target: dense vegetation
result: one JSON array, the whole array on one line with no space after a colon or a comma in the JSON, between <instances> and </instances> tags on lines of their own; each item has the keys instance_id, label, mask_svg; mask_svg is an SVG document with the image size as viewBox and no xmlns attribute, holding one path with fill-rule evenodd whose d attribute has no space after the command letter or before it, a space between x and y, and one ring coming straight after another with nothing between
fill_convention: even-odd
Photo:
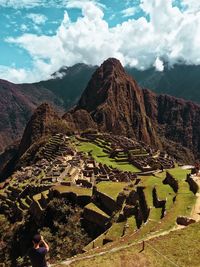
<instances>
[{"instance_id":1,"label":"dense vegetation","mask_svg":"<svg viewBox=\"0 0 200 267\"><path fill-rule=\"evenodd\" d=\"M30 214L26 214L22 222L13 224L4 216L0 216L0 262L6 264L6 266L28 266L27 250L32 246L31 238L35 233L40 232L48 242L50 246L49 258L50 262L63 259L74 255L81 252L83 247L90 241L90 239L84 230L81 225L81 220L82 208L70 204L63 199L53 199L48 205L43 220L39 222L34 219Z\"/></svg>"}]
</instances>

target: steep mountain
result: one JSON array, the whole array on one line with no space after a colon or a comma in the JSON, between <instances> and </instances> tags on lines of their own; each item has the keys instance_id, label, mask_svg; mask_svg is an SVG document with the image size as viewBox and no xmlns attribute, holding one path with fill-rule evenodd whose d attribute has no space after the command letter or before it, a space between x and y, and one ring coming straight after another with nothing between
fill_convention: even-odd
<instances>
[{"instance_id":1,"label":"steep mountain","mask_svg":"<svg viewBox=\"0 0 200 267\"><path fill-rule=\"evenodd\" d=\"M30 118L33 112L41 103L46 102L51 104L60 112L70 107L76 103L92 74L95 68L84 64L77 64L76 66L61 69L52 75L52 79L33 84L14 84L0 79L0 153L7 146L17 139L20 139L26 124Z\"/></svg>"},{"instance_id":2,"label":"steep mountain","mask_svg":"<svg viewBox=\"0 0 200 267\"><path fill-rule=\"evenodd\" d=\"M0 80L0 152L8 145L17 139L20 139L23 132L24 128L32 113L36 109L38 105L46 101L56 106L61 110L62 103L60 99L57 97L50 91L44 88L38 88L32 85L27 85L26 88L6 81Z\"/></svg>"},{"instance_id":3,"label":"steep mountain","mask_svg":"<svg viewBox=\"0 0 200 267\"><path fill-rule=\"evenodd\" d=\"M83 92L93 73L98 68L95 66L89 66L85 64L77 64L73 66L61 68L60 70L52 75L52 79L32 84L25 84L17 85L6 81L0 80L0 152L14 141L21 138L24 128L34 109L43 102L47 102L54 105L61 112L73 106L78 100ZM166 65L163 72L159 72L152 68L142 71L132 68L125 67L128 74L135 78L140 86L144 88L148 88L158 93L166 93L175 96L191 100L195 102L200 102L199 88L200 86L199 78L200 74L200 66L195 66L176 65L172 68L168 68ZM78 118L84 117L87 116L81 113ZM89 123L90 119L91 118L87 118Z\"/></svg>"},{"instance_id":4,"label":"steep mountain","mask_svg":"<svg viewBox=\"0 0 200 267\"><path fill-rule=\"evenodd\" d=\"M89 128L94 128L94 123L100 131L105 131L128 136L133 137L141 141L154 147L165 148L175 154L177 148L184 157L192 157L189 153L190 149L198 158L200 150L200 106L191 102L165 95L158 95L146 89L142 90L132 78L126 74L121 64L118 60L112 58L107 60L96 70L76 107L62 117L71 125L74 123L81 130ZM77 123L79 114L83 114L81 121L81 128ZM88 124L92 119L92 125Z\"/></svg>"},{"instance_id":5,"label":"steep mountain","mask_svg":"<svg viewBox=\"0 0 200 267\"><path fill-rule=\"evenodd\" d=\"M43 103L35 110L28 123L25 129L21 140L19 144L8 148L5 151L0 157L1 161L0 162L0 179L4 180L4 179L10 175L14 169L21 159L22 162L26 163L26 156L31 161L37 151L46 141L45 136L49 135L54 127L59 127L59 122L61 121L60 117L56 114L55 110L47 103Z\"/></svg>"}]
</instances>

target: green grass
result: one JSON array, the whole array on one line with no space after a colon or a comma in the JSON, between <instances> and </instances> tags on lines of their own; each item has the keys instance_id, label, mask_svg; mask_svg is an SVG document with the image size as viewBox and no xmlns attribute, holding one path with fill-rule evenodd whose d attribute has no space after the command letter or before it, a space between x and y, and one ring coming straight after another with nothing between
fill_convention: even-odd
<instances>
[{"instance_id":1,"label":"green grass","mask_svg":"<svg viewBox=\"0 0 200 267\"><path fill-rule=\"evenodd\" d=\"M145 193L147 200L148 204L152 205L151 204L152 199L151 190L155 184L156 186L158 194L160 199L165 199L167 196L167 202L166 206L167 210L166 216L158 223L154 225L152 231L166 231L172 228L176 225L176 220L178 216L189 216L191 212L192 208L196 201L196 197L189 189L188 183L184 181L188 172L187 170L183 170L179 168L175 168L168 171L174 176L174 178L178 180L179 186L179 190L175 201L173 204L173 198L175 194L170 186L162 184L162 182L165 176L165 172L161 173L157 177L151 176L142 178L142 185L146 186ZM157 221L159 215L155 213L151 214L150 212L150 220L152 215Z\"/></svg>"},{"instance_id":2,"label":"green grass","mask_svg":"<svg viewBox=\"0 0 200 267\"><path fill-rule=\"evenodd\" d=\"M87 152L91 151L93 157L96 161L100 163L105 164L108 166L113 166L111 167L116 168L122 171L139 172L140 172L140 170L134 166L129 163L128 161L120 163L115 161L115 159L113 159L109 158L108 154L104 152L103 153L103 148L96 145L92 143L88 142L80 142L80 143L77 147L78 150L83 152Z\"/></svg>"},{"instance_id":3,"label":"green grass","mask_svg":"<svg viewBox=\"0 0 200 267\"><path fill-rule=\"evenodd\" d=\"M145 243L145 249L141 253L142 244L134 244L128 247L123 247L126 244L119 244L119 246L123 246L117 250L112 251L109 246L109 243L107 246L107 253L102 255L96 255L95 257L88 259L77 260L69 266L73 267L84 267L88 266L99 267L122 267L120 266L129 267L164 267L162 266L169 267L175 266L171 262L175 263L178 267L200 267L199 255L200 251L200 235L196 235L200 230L200 223L196 223L184 229L177 231L172 232L167 235L154 238ZM57 265L59 267L66 265Z\"/></svg>"},{"instance_id":4,"label":"green grass","mask_svg":"<svg viewBox=\"0 0 200 267\"><path fill-rule=\"evenodd\" d=\"M168 185L164 185L162 182L166 174L164 172L160 174L158 175L160 176L154 176L142 177L142 185L146 187L145 191L146 193L147 200L150 206L153 206L152 197L152 191L154 187L155 186L157 190L157 194L159 199L161 200L165 200L167 197L167 201L166 206L167 210L171 210L170 209L173 204L173 198L175 195L175 194L172 188Z\"/></svg>"},{"instance_id":5,"label":"green grass","mask_svg":"<svg viewBox=\"0 0 200 267\"><path fill-rule=\"evenodd\" d=\"M117 197L119 193L123 191L124 187L127 186L127 183L123 182L101 182L97 184L97 188L100 192L104 193L115 200L116 200Z\"/></svg>"},{"instance_id":6,"label":"green grass","mask_svg":"<svg viewBox=\"0 0 200 267\"><path fill-rule=\"evenodd\" d=\"M92 190L90 189L80 187L76 186L71 186L57 185L59 186L55 186L54 185L53 190L56 190L61 193L72 192L79 196L85 195L90 196L92 195Z\"/></svg>"},{"instance_id":7,"label":"green grass","mask_svg":"<svg viewBox=\"0 0 200 267\"><path fill-rule=\"evenodd\" d=\"M184 180L186 179L186 175L192 172L190 170L186 170L179 168L181 167L177 167L173 169L169 169L168 171L175 179L180 180Z\"/></svg>"},{"instance_id":8,"label":"green grass","mask_svg":"<svg viewBox=\"0 0 200 267\"><path fill-rule=\"evenodd\" d=\"M122 237L125 224L125 222L120 222L118 223L114 223L109 229L106 235L106 238L113 240L113 241L121 237Z\"/></svg>"},{"instance_id":9,"label":"green grass","mask_svg":"<svg viewBox=\"0 0 200 267\"><path fill-rule=\"evenodd\" d=\"M127 223L128 227L126 228L125 235L129 235L134 233L133 232L137 230L137 226L136 221L134 216L130 216L132 217L127 218Z\"/></svg>"}]
</instances>

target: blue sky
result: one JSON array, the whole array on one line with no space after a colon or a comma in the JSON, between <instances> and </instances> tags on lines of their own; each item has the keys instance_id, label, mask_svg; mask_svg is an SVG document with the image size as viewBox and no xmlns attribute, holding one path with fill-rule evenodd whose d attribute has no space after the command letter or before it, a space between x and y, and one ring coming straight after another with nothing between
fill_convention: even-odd
<instances>
[{"instance_id":1,"label":"blue sky","mask_svg":"<svg viewBox=\"0 0 200 267\"><path fill-rule=\"evenodd\" d=\"M20 36L25 33L33 33L39 35L44 34L50 36L56 34L56 31L63 19L64 13L66 9L72 21L76 21L78 17L82 15L80 9L76 8L66 8L64 4L58 5L55 3L59 1L54 1L55 5L38 6L30 8L26 4L21 8L16 8L11 5L8 7L0 6L0 12L1 16L0 17L0 49L1 53L0 64L2 65L9 66L13 65L20 68L25 66L26 67L32 67L32 62L31 57L25 50L8 43L4 41L6 38L11 36L14 37ZM100 3L105 12L104 18L108 23L110 27L116 26L116 25L125 21L132 17L137 18L144 14L141 9L138 8L140 1L138 0L134 1L134 5L130 5L130 1L112 0L101 0ZM38 24L28 16L31 14L33 14L46 17L46 20L39 23ZM125 16L120 12L134 6L137 7L137 11L132 14Z\"/></svg>"},{"instance_id":2,"label":"blue sky","mask_svg":"<svg viewBox=\"0 0 200 267\"><path fill-rule=\"evenodd\" d=\"M64 65L69 66L79 62L90 64L99 64L105 59L110 56L118 57L124 65L130 65L140 69L144 69L154 65L159 71L163 71L163 61L167 60L172 64L182 61L188 64L199 64L200 58L196 54L199 47L198 43L199 39L195 37L200 31L199 13L200 5L194 0L98 0L0 0L0 49L1 53L0 62L0 78L10 80L14 82L31 82L49 78L50 74ZM188 36L189 28L193 31ZM193 53L189 56L192 48ZM187 37L191 39L187 41Z\"/></svg>"}]
</instances>

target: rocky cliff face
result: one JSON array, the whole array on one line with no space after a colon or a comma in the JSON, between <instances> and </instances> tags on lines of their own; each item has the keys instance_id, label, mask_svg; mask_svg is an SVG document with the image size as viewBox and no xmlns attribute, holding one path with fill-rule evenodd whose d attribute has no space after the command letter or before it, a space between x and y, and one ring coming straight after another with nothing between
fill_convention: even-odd
<instances>
[{"instance_id":1,"label":"rocky cliff face","mask_svg":"<svg viewBox=\"0 0 200 267\"><path fill-rule=\"evenodd\" d=\"M77 106L63 117L69 122L74 124L80 130L97 127L100 131L105 131L128 136L133 137L152 146L160 148L169 148L173 150L179 149L180 153L189 154L189 149L198 157L200 154L200 106L191 102L165 95L158 95L146 89L142 90L132 78L126 74L121 64L118 60L112 58L105 61L96 71L93 75Z\"/></svg>"},{"instance_id":2,"label":"rocky cliff face","mask_svg":"<svg viewBox=\"0 0 200 267\"><path fill-rule=\"evenodd\" d=\"M104 62L96 71L92 77L77 106L72 113L76 112L81 109L87 111L95 124L99 126L97 127L102 131L114 132L116 134L124 135L135 138L154 145L158 145L158 141L153 127L152 128L150 119L146 116L144 99L142 91L134 80L126 74L121 64L118 60L111 58Z\"/></svg>"},{"instance_id":3,"label":"rocky cliff face","mask_svg":"<svg viewBox=\"0 0 200 267\"><path fill-rule=\"evenodd\" d=\"M51 124L52 123L56 120L60 120L59 116L58 116L54 110L49 104L45 103L44 103L37 108L29 121L25 129L21 142L19 146L19 156L21 156L33 143L37 141L44 135L48 133L48 129Z\"/></svg>"}]
</instances>

